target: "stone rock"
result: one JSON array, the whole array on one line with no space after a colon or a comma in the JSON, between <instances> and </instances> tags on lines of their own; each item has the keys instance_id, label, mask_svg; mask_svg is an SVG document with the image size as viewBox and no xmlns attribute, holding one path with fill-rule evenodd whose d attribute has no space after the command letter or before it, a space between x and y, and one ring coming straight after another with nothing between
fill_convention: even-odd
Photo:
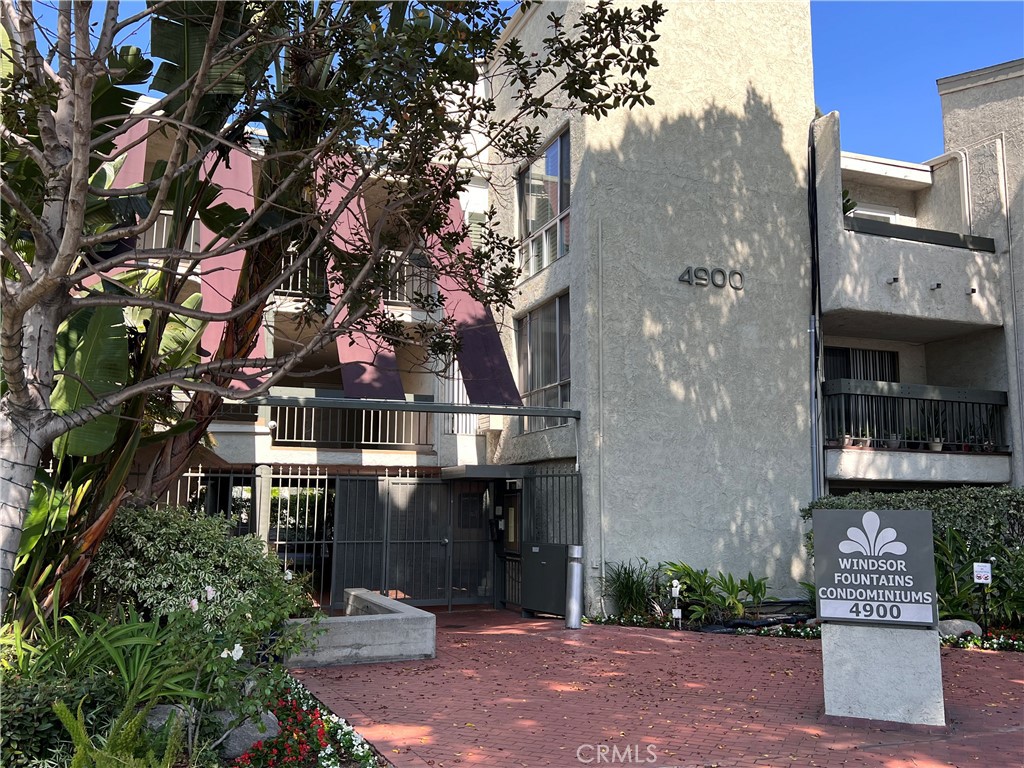
<instances>
[{"instance_id":1,"label":"stone rock","mask_svg":"<svg viewBox=\"0 0 1024 768\"><path fill-rule=\"evenodd\" d=\"M280 727L276 718L272 713L265 711L261 714L261 720L265 730L261 731L258 724L250 718L244 721L232 730L219 747L220 755L227 760L233 760L248 751L256 742L266 740L277 736L280 732ZM227 731L235 716L226 711L217 711L212 714L213 718L220 722L223 731Z\"/></svg>"},{"instance_id":2,"label":"stone rock","mask_svg":"<svg viewBox=\"0 0 1024 768\"><path fill-rule=\"evenodd\" d=\"M940 636L954 635L959 636L968 631L978 636L982 635L982 628L976 623L970 620L956 619L939 621L938 628Z\"/></svg>"},{"instance_id":3,"label":"stone rock","mask_svg":"<svg viewBox=\"0 0 1024 768\"><path fill-rule=\"evenodd\" d=\"M149 730L158 731L165 725L173 713L174 717L180 722L186 722L196 715L192 707L181 704L176 705L155 705L150 711L146 719L146 725Z\"/></svg>"}]
</instances>

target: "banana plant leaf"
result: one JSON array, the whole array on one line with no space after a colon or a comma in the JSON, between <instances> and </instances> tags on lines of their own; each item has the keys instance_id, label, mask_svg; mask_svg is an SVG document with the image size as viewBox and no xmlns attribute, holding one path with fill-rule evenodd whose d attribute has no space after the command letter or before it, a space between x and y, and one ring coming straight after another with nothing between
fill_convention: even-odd
<instances>
[{"instance_id":1,"label":"banana plant leaf","mask_svg":"<svg viewBox=\"0 0 1024 768\"><path fill-rule=\"evenodd\" d=\"M70 413L94 403L97 397L115 392L125 385L129 372L128 344L121 309L114 307L100 307L74 312L58 333L55 354L55 369L71 375L59 375L50 400L51 409L60 414ZM101 453L113 444L118 422L119 411L104 414L58 438L53 446L56 455L92 456Z\"/></svg>"}]
</instances>

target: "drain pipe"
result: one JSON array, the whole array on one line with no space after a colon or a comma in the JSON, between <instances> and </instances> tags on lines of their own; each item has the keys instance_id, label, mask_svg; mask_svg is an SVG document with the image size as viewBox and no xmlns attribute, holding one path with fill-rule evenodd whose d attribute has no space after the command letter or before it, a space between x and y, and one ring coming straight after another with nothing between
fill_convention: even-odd
<instances>
[{"instance_id":1,"label":"drain pipe","mask_svg":"<svg viewBox=\"0 0 1024 768\"><path fill-rule=\"evenodd\" d=\"M817 182L815 131L815 121L811 120L808 136L808 212L811 265L810 308L808 325L809 343L809 403L811 470L812 474L811 487L812 501L818 499L823 493L822 463L823 459L820 444L819 384L818 367L818 350L820 334L820 309L819 305L820 293Z\"/></svg>"}]
</instances>

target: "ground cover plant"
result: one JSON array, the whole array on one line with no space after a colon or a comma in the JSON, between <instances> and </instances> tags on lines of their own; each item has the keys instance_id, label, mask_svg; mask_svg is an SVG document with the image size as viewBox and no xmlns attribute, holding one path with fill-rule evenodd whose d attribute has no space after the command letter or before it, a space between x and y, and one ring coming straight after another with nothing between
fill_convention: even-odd
<instances>
[{"instance_id":1,"label":"ground cover plant","mask_svg":"<svg viewBox=\"0 0 1024 768\"><path fill-rule=\"evenodd\" d=\"M610 623L634 626L677 626L681 623L671 618L671 610L678 607L686 624L692 628L747 618L758 619L766 605L774 602L767 589L768 577L755 577L751 571L741 580L729 573L710 574L707 569L698 569L682 562L664 562L652 567L644 557L633 561L609 563L603 583L603 595L611 601L613 608L609 614L589 616L590 623ZM673 598L673 589L678 589L678 596Z\"/></svg>"},{"instance_id":2,"label":"ground cover plant","mask_svg":"<svg viewBox=\"0 0 1024 768\"><path fill-rule=\"evenodd\" d=\"M280 735L257 742L246 752L232 762L230 768L346 768L375 768L383 763L370 745L344 720L331 713L303 686L292 678L284 677L274 691L274 696L266 702L268 709L275 714L281 727Z\"/></svg>"}]
</instances>

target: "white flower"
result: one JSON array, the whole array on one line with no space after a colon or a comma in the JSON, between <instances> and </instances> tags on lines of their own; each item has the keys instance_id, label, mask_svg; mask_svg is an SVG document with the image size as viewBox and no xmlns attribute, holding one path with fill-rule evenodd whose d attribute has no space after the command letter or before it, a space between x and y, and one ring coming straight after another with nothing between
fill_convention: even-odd
<instances>
[{"instance_id":1,"label":"white flower","mask_svg":"<svg viewBox=\"0 0 1024 768\"><path fill-rule=\"evenodd\" d=\"M213 599L217 594L216 590L212 587L206 584L205 588L206 598L208 601Z\"/></svg>"},{"instance_id":2,"label":"white flower","mask_svg":"<svg viewBox=\"0 0 1024 768\"><path fill-rule=\"evenodd\" d=\"M287 569L284 572L284 580L287 581L291 581L294 575L292 571Z\"/></svg>"},{"instance_id":3,"label":"white flower","mask_svg":"<svg viewBox=\"0 0 1024 768\"><path fill-rule=\"evenodd\" d=\"M220 654L221 658L225 658L229 657L236 661L238 661L242 656L244 651L240 644L236 643L233 649L230 650L226 649Z\"/></svg>"},{"instance_id":4,"label":"white flower","mask_svg":"<svg viewBox=\"0 0 1024 768\"><path fill-rule=\"evenodd\" d=\"M189 602L189 606L193 612L197 612L199 608L199 604L198 599L194 598Z\"/></svg>"}]
</instances>

